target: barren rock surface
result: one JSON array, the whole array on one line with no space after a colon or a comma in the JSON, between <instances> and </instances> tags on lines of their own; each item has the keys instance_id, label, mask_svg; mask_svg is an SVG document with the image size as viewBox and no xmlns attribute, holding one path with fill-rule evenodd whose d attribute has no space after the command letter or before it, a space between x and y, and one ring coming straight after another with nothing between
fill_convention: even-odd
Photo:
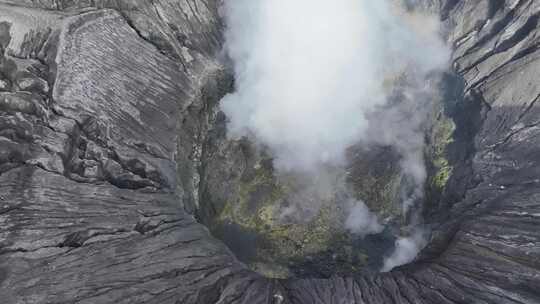
<instances>
[{"instance_id":1,"label":"barren rock surface","mask_svg":"<svg viewBox=\"0 0 540 304\"><path fill-rule=\"evenodd\" d=\"M440 199L427 203L425 219L434 228L431 242L414 263L384 274L310 279L270 280L250 271L190 213L204 203L199 200L200 163L204 138L211 135L216 113L208 113L207 104L223 93L221 87L230 83L217 60L221 40L217 1L209 0L100 0L0 0L0 303L431 303L540 303L540 126L539 113L540 85L538 78L540 67L540 2L536 0L415 0L441 16L448 28L447 36L454 49L453 59L459 91L449 112L456 125L452 155L453 172Z\"/></svg>"}]
</instances>

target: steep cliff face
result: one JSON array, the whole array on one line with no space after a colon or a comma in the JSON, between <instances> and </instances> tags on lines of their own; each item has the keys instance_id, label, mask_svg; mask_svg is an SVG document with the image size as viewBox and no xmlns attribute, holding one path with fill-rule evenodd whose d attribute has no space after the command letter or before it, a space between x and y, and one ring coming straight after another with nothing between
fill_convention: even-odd
<instances>
[{"instance_id":1,"label":"steep cliff face","mask_svg":"<svg viewBox=\"0 0 540 304\"><path fill-rule=\"evenodd\" d=\"M5 303L467 303L540 303L540 203L540 130L538 122L540 89L537 79L540 68L539 33L540 2L533 0L467 1L434 0L410 1L440 14L448 29L447 36L454 49L453 65L457 75L445 82L448 102L432 141L445 137L444 160L433 159L434 184L442 190L434 192L426 206L425 219L433 228L432 240L416 262L388 273L319 279L301 278L285 280L266 279L248 269L191 214L204 203L206 181L224 179L224 194L231 176L219 176L219 158L207 163L209 152L219 155L241 151L241 145L215 152L207 143L220 137L222 118L213 105L231 87L231 79L218 62L221 37L217 1L206 0L128 1L22 1L2 0L0 6L0 296ZM221 165L242 168L244 159ZM432 152L442 157L440 149Z\"/></svg>"}]
</instances>

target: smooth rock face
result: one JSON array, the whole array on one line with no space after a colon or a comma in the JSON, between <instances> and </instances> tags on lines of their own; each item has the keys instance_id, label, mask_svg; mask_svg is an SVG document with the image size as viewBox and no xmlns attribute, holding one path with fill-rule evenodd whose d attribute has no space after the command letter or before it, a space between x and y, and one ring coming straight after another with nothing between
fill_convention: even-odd
<instances>
[{"instance_id":1,"label":"smooth rock face","mask_svg":"<svg viewBox=\"0 0 540 304\"><path fill-rule=\"evenodd\" d=\"M220 28L217 0L147 1L0 0L0 298L2 303L540 303L540 131L538 119L540 86L537 80L540 68L539 31L540 2L535 0L451 0L412 1L440 14L448 27L448 39L454 46L454 67L460 79L455 84L461 91L448 111L455 123L454 142L449 148L453 170L438 201L427 202L426 219L433 227L432 240L417 261L386 274L325 279L268 280L246 269L221 242L215 239L189 214L203 204L198 193L203 139L211 134L215 114L205 111L206 102L227 79L216 59L219 50Z\"/></svg>"}]
</instances>

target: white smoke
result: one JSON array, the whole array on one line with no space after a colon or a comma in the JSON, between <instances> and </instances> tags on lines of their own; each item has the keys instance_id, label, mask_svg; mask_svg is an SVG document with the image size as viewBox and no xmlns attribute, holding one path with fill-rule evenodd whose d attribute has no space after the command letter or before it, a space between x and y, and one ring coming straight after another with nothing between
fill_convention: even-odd
<instances>
[{"instance_id":1,"label":"white smoke","mask_svg":"<svg viewBox=\"0 0 540 304\"><path fill-rule=\"evenodd\" d=\"M384 228L384 226L380 224L376 215L370 211L363 201L352 201L348 216L345 222L345 228L352 233L359 235L363 237L370 234L376 234L382 232Z\"/></svg>"},{"instance_id":2,"label":"white smoke","mask_svg":"<svg viewBox=\"0 0 540 304\"><path fill-rule=\"evenodd\" d=\"M228 132L233 137L250 136L266 146L272 151L277 167L296 170L312 170L323 164L338 164L343 162L345 149L365 137L369 113L387 102L384 81L403 73L408 66L414 66L422 75L446 65L448 54L431 23L425 20L420 24L418 17L408 16L390 1L354 0L226 0L223 8L227 25L225 48L234 65L236 84L235 92L226 96L221 102L222 109L229 119Z\"/></svg>"},{"instance_id":3,"label":"white smoke","mask_svg":"<svg viewBox=\"0 0 540 304\"><path fill-rule=\"evenodd\" d=\"M400 155L403 174L410 185L402 200L405 211L422 197L426 175L423 157L424 140L422 127L428 110L424 105L429 99L426 79L433 72L445 69L449 58L449 51L439 36L439 24L436 18L406 11L396 0L228 0L223 3L223 15L227 24L225 49L234 66L235 80L235 91L221 99L221 108L228 118L228 135L234 138L247 136L271 151L276 169L284 172L293 171L316 175L329 166L341 166L345 162L345 150L353 144L361 143L368 146L373 144L393 146ZM362 235L381 231L382 227L363 202L359 202L351 209L345 225L350 231ZM408 238L397 241L395 253L384 264L391 268L413 258L423 245L418 238ZM393 88L402 76L408 79L399 103L391 103ZM289 211L296 210L298 206L291 206Z\"/></svg>"},{"instance_id":4,"label":"white smoke","mask_svg":"<svg viewBox=\"0 0 540 304\"><path fill-rule=\"evenodd\" d=\"M393 252L388 256L384 259L384 263L381 272L387 272L398 266L404 265L413 261L418 253L425 245L427 241L426 240L423 231L417 229L410 237L406 237L398 238L395 243L395 248Z\"/></svg>"},{"instance_id":5,"label":"white smoke","mask_svg":"<svg viewBox=\"0 0 540 304\"><path fill-rule=\"evenodd\" d=\"M372 145L392 146L401 156L400 163L404 178L401 184L406 184L402 197L403 213L406 214L413 205L423 197L423 188L427 175L424 158L426 124L432 109L433 100L436 96L434 79L426 79L410 72L401 79L401 83L395 85L394 90L398 92L397 96L392 96L388 99L397 99L398 102L383 106L372 113L369 119L369 126L365 138L362 139L362 143L367 146Z\"/></svg>"}]
</instances>

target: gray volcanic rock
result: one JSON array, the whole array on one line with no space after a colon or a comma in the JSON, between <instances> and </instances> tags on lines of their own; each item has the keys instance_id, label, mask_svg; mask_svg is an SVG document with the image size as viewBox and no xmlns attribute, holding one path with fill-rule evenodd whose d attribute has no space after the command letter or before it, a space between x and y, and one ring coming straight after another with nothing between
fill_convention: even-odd
<instances>
[{"instance_id":1,"label":"gray volcanic rock","mask_svg":"<svg viewBox=\"0 0 540 304\"><path fill-rule=\"evenodd\" d=\"M448 91L454 92L446 109L455 124L454 141L448 151L454 170L441 197L426 206L426 219L433 229L432 241L415 262L386 274L310 279L271 280L247 270L221 242L217 240L190 214L205 202L200 200L201 164L206 139L213 136L215 124L224 121L209 106L230 88L231 80L216 59L221 43L217 1L205 0L127 1L61 1L1 0L0 9L0 297L2 303L540 303L540 131L539 111L540 85L537 80L540 68L539 32L540 2L535 0L487 0L475 1L441 0L409 1L440 14L448 27L447 38L454 47L454 66L457 76Z\"/></svg>"}]
</instances>

